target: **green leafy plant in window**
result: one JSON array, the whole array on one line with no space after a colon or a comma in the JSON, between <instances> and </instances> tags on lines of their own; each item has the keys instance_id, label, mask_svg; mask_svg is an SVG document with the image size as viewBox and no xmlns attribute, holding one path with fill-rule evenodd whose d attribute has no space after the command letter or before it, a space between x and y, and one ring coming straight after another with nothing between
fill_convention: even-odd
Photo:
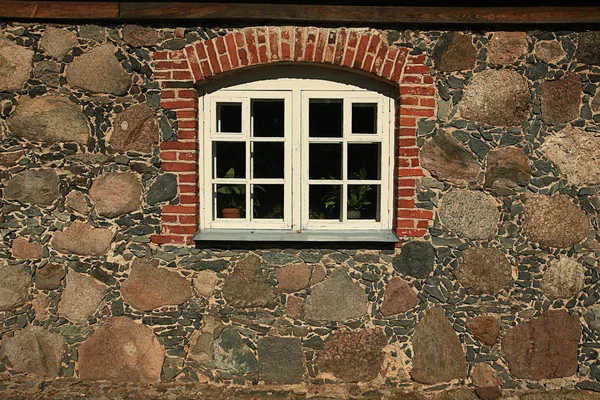
<instances>
[{"instance_id":1,"label":"green leafy plant in window","mask_svg":"<svg viewBox=\"0 0 600 400\"><path fill-rule=\"evenodd\" d=\"M222 209L222 214L224 218L241 218L242 214L242 211L245 211L245 201L246 197L245 194L246 186L243 184L221 184L217 190L217 192L225 195L220 202L220 205ZM225 174L224 178L229 179L235 178L235 170L232 166ZM259 199L255 196L253 196L253 202L255 207L260 206ZM254 191L259 190L264 191L264 188L259 185L254 185Z\"/></svg>"},{"instance_id":2,"label":"green leafy plant in window","mask_svg":"<svg viewBox=\"0 0 600 400\"><path fill-rule=\"evenodd\" d=\"M370 193L373 189L371 185L349 185L347 204L349 213L348 218L353 219L360 218L360 213L365 210L366 210L374 204L369 200L370 196ZM339 207L340 201L340 190L333 190L321 199L326 209L331 211L337 207ZM363 167L357 172L352 172L349 177L352 180L367 180L367 170Z\"/></svg>"}]
</instances>

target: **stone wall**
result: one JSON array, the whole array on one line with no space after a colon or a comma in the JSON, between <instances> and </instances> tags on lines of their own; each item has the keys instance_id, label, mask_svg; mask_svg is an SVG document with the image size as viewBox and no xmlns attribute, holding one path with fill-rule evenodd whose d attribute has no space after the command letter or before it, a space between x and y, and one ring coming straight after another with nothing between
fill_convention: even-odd
<instances>
[{"instance_id":1,"label":"stone wall","mask_svg":"<svg viewBox=\"0 0 600 400\"><path fill-rule=\"evenodd\" d=\"M402 237L397 250L307 247L233 250L160 242L161 224L195 226L184 214L173 217L168 211L198 203L196 181L182 181L180 172L165 167L164 143L181 143L193 120L160 105L167 96L156 55L177 54L187 46L240 32L236 29L82 25L70 26L0 23L0 186L3 192L0 214L0 370L4 375L29 374L45 377L144 382L177 381L271 385L348 385L354 395L384 388L432 393L445 389L469 387L462 398L498 399L502 390L577 388L600 391L600 307L598 256L600 89L600 32L472 32L335 30L381 38L380 48L407 49L407 57L420 61L421 85L436 85L435 116L413 117L415 144L399 141L398 155L413 145L420 163L414 189L400 187L397 194L423 213L409 219L423 234ZM405 75L400 78L400 105L418 108L422 93L402 92Z\"/></svg>"}]
</instances>

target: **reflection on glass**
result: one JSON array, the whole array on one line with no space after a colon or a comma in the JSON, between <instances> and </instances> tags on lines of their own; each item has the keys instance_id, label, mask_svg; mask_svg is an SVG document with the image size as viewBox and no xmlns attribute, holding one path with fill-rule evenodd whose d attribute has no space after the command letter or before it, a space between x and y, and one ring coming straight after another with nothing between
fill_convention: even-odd
<instances>
[{"instance_id":1,"label":"reflection on glass","mask_svg":"<svg viewBox=\"0 0 600 400\"><path fill-rule=\"evenodd\" d=\"M352 103L352 133L357 134L377 134L377 103Z\"/></svg>"},{"instance_id":2,"label":"reflection on glass","mask_svg":"<svg viewBox=\"0 0 600 400\"><path fill-rule=\"evenodd\" d=\"M217 104L217 127L216 131L220 133L242 133L242 103L225 102L221 102Z\"/></svg>"},{"instance_id":3,"label":"reflection on glass","mask_svg":"<svg viewBox=\"0 0 600 400\"><path fill-rule=\"evenodd\" d=\"M216 160L216 171L213 171L213 176L217 178L245 178L245 148L246 144L243 142L213 142L213 146L214 156ZM233 168L233 175L231 172L229 177L227 174Z\"/></svg>"},{"instance_id":4,"label":"reflection on glass","mask_svg":"<svg viewBox=\"0 0 600 400\"><path fill-rule=\"evenodd\" d=\"M342 190L342 185L309 185L309 219L337 220L341 220L341 209L340 205Z\"/></svg>"},{"instance_id":5,"label":"reflection on glass","mask_svg":"<svg viewBox=\"0 0 600 400\"><path fill-rule=\"evenodd\" d=\"M254 165L253 178L284 178L284 142L253 142L253 161Z\"/></svg>"},{"instance_id":6,"label":"reflection on glass","mask_svg":"<svg viewBox=\"0 0 600 400\"><path fill-rule=\"evenodd\" d=\"M378 208L380 192L380 185L348 185L347 216L348 220L355 219L360 219L379 220L378 213Z\"/></svg>"},{"instance_id":7,"label":"reflection on glass","mask_svg":"<svg viewBox=\"0 0 600 400\"><path fill-rule=\"evenodd\" d=\"M252 103L253 129L253 137L284 137L284 100L253 100Z\"/></svg>"},{"instance_id":8,"label":"reflection on glass","mask_svg":"<svg viewBox=\"0 0 600 400\"><path fill-rule=\"evenodd\" d=\"M343 136L343 101L340 99L309 99L309 137L325 137L338 138Z\"/></svg>"},{"instance_id":9,"label":"reflection on glass","mask_svg":"<svg viewBox=\"0 0 600 400\"><path fill-rule=\"evenodd\" d=\"M329 144L311 143L309 146L309 179L342 179L342 144L340 143Z\"/></svg>"},{"instance_id":10,"label":"reflection on glass","mask_svg":"<svg viewBox=\"0 0 600 400\"><path fill-rule=\"evenodd\" d=\"M380 179L380 147L380 143L359 143L361 144L348 143L348 157L347 161L348 175L348 179L353 180L376 180Z\"/></svg>"},{"instance_id":11,"label":"reflection on glass","mask_svg":"<svg viewBox=\"0 0 600 400\"><path fill-rule=\"evenodd\" d=\"M283 219L284 211L284 185L260 184L262 185L254 185L253 190L253 200L254 204L253 213L253 219Z\"/></svg>"}]
</instances>

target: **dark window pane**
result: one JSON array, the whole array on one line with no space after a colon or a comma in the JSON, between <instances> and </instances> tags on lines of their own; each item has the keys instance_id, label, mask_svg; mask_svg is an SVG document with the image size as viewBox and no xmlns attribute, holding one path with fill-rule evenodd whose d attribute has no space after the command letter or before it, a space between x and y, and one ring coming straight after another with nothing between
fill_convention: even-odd
<instances>
[{"instance_id":1,"label":"dark window pane","mask_svg":"<svg viewBox=\"0 0 600 400\"><path fill-rule=\"evenodd\" d=\"M271 142L255 142L253 145L254 178L284 178L284 143L280 142L275 143Z\"/></svg>"},{"instance_id":2,"label":"dark window pane","mask_svg":"<svg viewBox=\"0 0 600 400\"><path fill-rule=\"evenodd\" d=\"M235 218L244 217L246 208L245 199L245 195L246 189L245 185L238 185L240 184L229 185L219 184L215 186L217 205L217 209L215 213L218 218ZM235 210L239 210L239 216L236 215L237 211Z\"/></svg>"},{"instance_id":3,"label":"dark window pane","mask_svg":"<svg viewBox=\"0 0 600 400\"><path fill-rule=\"evenodd\" d=\"M253 137L284 137L284 100L253 100L252 103L253 127Z\"/></svg>"},{"instance_id":4,"label":"dark window pane","mask_svg":"<svg viewBox=\"0 0 600 400\"><path fill-rule=\"evenodd\" d=\"M377 104L371 103L352 103L352 133L359 134L377 134Z\"/></svg>"},{"instance_id":5,"label":"dark window pane","mask_svg":"<svg viewBox=\"0 0 600 400\"><path fill-rule=\"evenodd\" d=\"M309 179L341 179L342 171L342 144L319 144L313 143L309 145Z\"/></svg>"},{"instance_id":6,"label":"dark window pane","mask_svg":"<svg viewBox=\"0 0 600 400\"><path fill-rule=\"evenodd\" d=\"M309 137L343 137L343 101L340 99L311 99L309 102Z\"/></svg>"},{"instance_id":7,"label":"dark window pane","mask_svg":"<svg viewBox=\"0 0 600 400\"><path fill-rule=\"evenodd\" d=\"M241 103L217 103L217 132L224 133L241 133L242 129L242 107Z\"/></svg>"},{"instance_id":8,"label":"dark window pane","mask_svg":"<svg viewBox=\"0 0 600 400\"><path fill-rule=\"evenodd\" d=\"M334 219L339 220L341 217L340 198L341 200L341 185L310 185L309 190L309 219Z\"/></svg>"},{"instance_id":9,"label":"dark window pane","mask_svg":"<svg viewBox=\"0 0 600 400\"><path fill-rule=\"evenodd\" d=\"M214 142L213 144L214 154L216 158L216 171L213 171L213 175L217 178L245 178L245 148L246 144L242 142Z\"/></svg>"},{"instance_id":10,"label":"dark window pane","mask_svg":"<svg viewBox=\"0 0 600 400\"><path fill-rule=\"evenodd\" d=\"M254 202L253 219L283 219L284 209L284 185L254 185L253 197Z\"/></svg>"},{"instance_id":11,"label":"dark window pane","mask_svg":"<svg viewBox=\"0 0 600 400\"><path fill-rule=\"evenodd\" d=\"M367 144L348 144L348 179L353 180L373 180L380 179L380 143L369 143Z\"/></svg>"},{"instance_id":12,"label":"dark window pane","mask_svg":"<svg viewBox=\"0 0 600 400\"><path fill-rule=\"evenodd\" d=\"M379 220L378 213L378 208L380 192L380 185L348 185L348 191L347 214L348 219L362 219Z\"/></svg>"}]
</instances>

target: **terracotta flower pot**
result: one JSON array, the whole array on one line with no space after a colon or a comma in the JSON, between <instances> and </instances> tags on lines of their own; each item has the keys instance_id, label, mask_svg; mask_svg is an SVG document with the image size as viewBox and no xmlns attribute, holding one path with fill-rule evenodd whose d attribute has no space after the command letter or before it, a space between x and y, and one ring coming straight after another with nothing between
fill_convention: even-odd
<instances>
[{"instance_id":1,"label":"terracotta flower pot","mask_svg":"<svg viewBox=\"0 0 600 400\"><path fill-rule=\"evenodd\" d=\"M239 208L223 208L222 210L222 214L223 218L241 218L241 212Z\"/></svg>"}]
</instances>

